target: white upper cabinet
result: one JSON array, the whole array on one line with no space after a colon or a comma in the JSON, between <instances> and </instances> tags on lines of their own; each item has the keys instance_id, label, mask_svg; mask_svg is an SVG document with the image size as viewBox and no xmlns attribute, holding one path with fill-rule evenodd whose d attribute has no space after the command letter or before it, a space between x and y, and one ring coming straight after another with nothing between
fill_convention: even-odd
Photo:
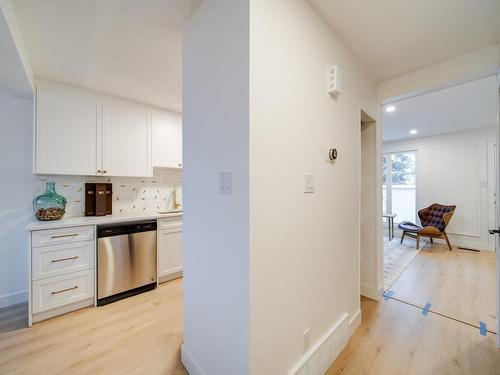
<instances>
[{"instance_id":1,"label":"white upper cabinet","mask_svg":"<svg viewBox=\"0 0 500 375\"><path fill-rule=\"evenodd\" d=\"M35 136L35 174L55 174L152 177L152 116L153 108L126 100L66 85L43 80L37 80Z\"/></svg>"},{"instance_id":2,"label":"white upper cabinet","mask_svg":"<svg viewBox=\"0 0 500 375\"><path fill-rule=\"evenodd\" d=\"M178 168L182 167L182 115L172 112L154 111L152 115L152 135L152 162L153 166L157 167Z\"/></svg>"},{"instance_id":3,"label":"white upper cabinet","mask_svg":"<svg viewBox=\"0 0 500 375\"><path fill-rule=\"evenodd\" d=\"M103 106L103 174L111 176L135 176L139 177L148 176L152 176L151 155L151 112L143 109L113 101L104 101Z\"/></svg>"},{"instance_id":4,"label":"white upper cabinet","mask_svg":"<svg viewBox=\"0 0 500 375\"><path fill-rule=\"evenodd\" d=\"M85 175L96 175L101 163L98 145L98 138L101 128L101 103L99 99L68 88L63 88L57 84L46 83L37 85L36 100L36 133L35 156L35 172L41 174L62 174Z\"/></svg>"}]
</instances>

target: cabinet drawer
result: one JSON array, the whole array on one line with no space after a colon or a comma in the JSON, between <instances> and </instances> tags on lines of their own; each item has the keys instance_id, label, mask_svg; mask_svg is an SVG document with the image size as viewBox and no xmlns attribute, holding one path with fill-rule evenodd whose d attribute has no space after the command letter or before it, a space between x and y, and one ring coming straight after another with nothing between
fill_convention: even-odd
<instances>
[{"instance_id":1,"label":"cabinet drawer","mask_svg":"<svg viewBox=\"0 0 500 375\"><path fill-rule=\"evenodd\" d=\"M53 277L36 281L33 282L32 295L33 301L33 313L37 313L66 305L93 297L94 295L94 270L87 270L66 275Z\"/></svg>"},{"instance_id":2,"label":"cabinet drawer","mask_svg":"<svg viewBox=\"0 0 500 375\"><path fill-rule=\"evenodd\" d=\"M32 247L46 246L50 245L67 243L83 241L92 240L96 237L94 237L95 227L93 226L84 226L80 227L73 227L57 229L48 230L32 231Z\"/></svg>"},{"instance_id":3,"label":"cabinet drawer","mask_svg":"<svg viewBox=\"0 0 500 375\"><path fill-rule=\"evenodd\" d=\"M45 278L94 268L94 261L95 245L94 241L79 242L46 246L32 249L32 279L37 280Z\"/></svg>"}]
</instances>

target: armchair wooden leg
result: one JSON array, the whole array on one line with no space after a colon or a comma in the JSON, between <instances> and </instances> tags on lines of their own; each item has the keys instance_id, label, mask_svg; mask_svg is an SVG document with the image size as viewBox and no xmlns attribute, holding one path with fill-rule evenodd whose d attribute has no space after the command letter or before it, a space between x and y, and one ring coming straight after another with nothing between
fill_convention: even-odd
<instances>
[{"instance_id":1,"label":"armchair wooden leg","mask_svg":"<svg viewBox=\"0 0 500 375\"><path fill-rule=\"evenodd\" d=\"M403 231L402 234L401 241L400 239L400 244L402 244L405 236L405 231Z\"/></svg>"},{"instance_id":2,"label":"armchair wooden leg","mask_svg":"<svg viewBox=\"0 0 500 375\"><path fill-rule=\"evenodd\" d=\"M443 234L444 236L450 251L452 250L452 246L451 245L448 237L446 232L443 232Z\"/></svg>"},{"instance_id":3,"label":"armchair wooden leg","mask_svg":"<svg viewBox=\"0 0 500 375\"><path fill-rule=\"evenodd\" d=\"M416 239L416 247L417 251L419 248L420 236L417 232Z\"/></svg>"},{"instance_id":4,"label":"armchair wooden leg","mask_svg":"<svg viewBox=\"0 0 500 375\"><path fill-rule=\"evenodd\" d=\"M431 236L430 239L431 244L433 244L433 238Z\"/></svg>"}]
</instances>

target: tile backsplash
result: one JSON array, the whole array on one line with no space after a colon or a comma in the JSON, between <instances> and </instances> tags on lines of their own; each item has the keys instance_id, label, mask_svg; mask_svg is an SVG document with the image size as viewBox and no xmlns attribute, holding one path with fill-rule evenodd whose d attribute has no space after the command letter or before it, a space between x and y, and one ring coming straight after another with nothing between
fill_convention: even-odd
<instances>
[{"instance_id":1,"label":"tile backsplash","mask_svg":"<svg viewBox=\"0 0 500 375\"><path fill-rule=\"evenodd\" d=\"M151 214L160 211L172 209L173 188L177 186L177 202L182 204L182 171L174 169L154 168L154 177L148 178L124 177L109 177L50 175L39 175L35 176L34 188L35 196L39 196L45 192L47 182L52 181L56 182L56 191L67 199L67 204L65 218L80 216L84 216L85 201L84 192L84 183L89 182L111 182L113 186L113 215Z\"/></svg>"}]
</instances>

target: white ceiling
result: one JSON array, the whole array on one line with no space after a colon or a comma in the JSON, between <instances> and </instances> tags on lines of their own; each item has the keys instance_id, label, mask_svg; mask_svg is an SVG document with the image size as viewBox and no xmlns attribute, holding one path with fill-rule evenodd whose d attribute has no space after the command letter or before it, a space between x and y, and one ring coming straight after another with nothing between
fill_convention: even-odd
<instances>
[{"instance_id":1,"label":"white ceiling","mask_svg":"<svg viewBox=\"0 0 500 375\"><path fill-rule=\"evenodd\" d=\"M4 91L12 93L19 96L28 97L32 97L32 88L27 74L19 53L15 38L9 26L7 15L1 7L0 9L0 91Z\"/></svg>"},{"instance_id":2,"label":"white ceiling","mask_svg":"<svg viewBox=\"0 0 500 375\"><path fill-rule=\"evenodd\" d=\"M337 0L308 0L327 21L352 52L360 58L366 67L374 76L378 83L472 51L500 40L500 0Z\"/></svg>"},{"instance_id":3,"label":"white ceiling","mask_svg":"<svg viewBox=\"0 0 500 375\"><path fill-rule=\"evenodd\" d=\"M453 132L458 131L482 128L490 126L496 126L497 110L497 87L495 75L482 79L403 100L392 104L397 108L391 113L383 112L382 118L383 122L383 138L384 142ZM419 131L416 135L409 135L412 129Z\"/></svg>"},{"instance_id":4,"label":"white ceiling","mask_svg":"<svg viewBox=\"0 0 500 375\"><path fill-rule=\"evenodd\" d=\"M182 109L182 49L182 27L185 21L199 4L199 0L13 0L18 21L35 75L120 96L153 105L178 111Z\"/></svg>"},{"instance_id":5,"label":"white ceiling","mask_svg":"<svg viewBox=\"0 0 500 375\"><path fill-rule=\"evenodd\" d=\"M182 109L182 25L202 0L12 0L32 67L35 75L84 87L179 111ZM476 49L500 40L500 0L431 0L409 1L387 0L368 1L364 0L309 0L354 53L359 57L379 82Z\"/></svg>"}]
</instances>

